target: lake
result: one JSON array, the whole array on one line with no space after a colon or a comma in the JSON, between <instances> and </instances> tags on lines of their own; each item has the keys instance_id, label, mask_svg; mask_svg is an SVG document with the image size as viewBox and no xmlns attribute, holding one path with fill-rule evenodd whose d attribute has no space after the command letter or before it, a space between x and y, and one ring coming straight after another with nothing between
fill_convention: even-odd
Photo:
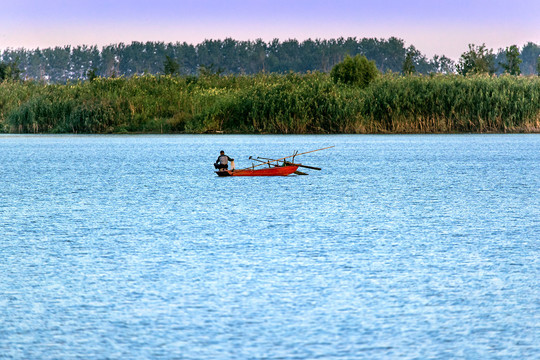
<instances>
[{"instance_id":1,"label":"lake","mask_svg":"<svg viewBox=\"0 0 540 360\"><path fill-rule=\"evenodd\" d=\"M364 358L511 359L540 358L540 135L367 135L279 136L268 135L44 136L0 135L0 359L360 359ZM323 168L319 171L303 169L310 176L217 178L212 165L222 149L235 160L237 168L252 166L248 156L280 157L333 145L335 148L300 156L296 161Z\"/></svg>"}]
</instances>

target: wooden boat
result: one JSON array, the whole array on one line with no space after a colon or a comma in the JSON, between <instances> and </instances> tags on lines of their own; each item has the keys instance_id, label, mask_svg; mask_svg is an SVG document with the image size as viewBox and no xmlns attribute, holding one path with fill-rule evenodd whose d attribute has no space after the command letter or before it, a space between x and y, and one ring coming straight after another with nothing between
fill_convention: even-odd
<instances>
[{"instance_id":1,"label":"wooden boat","mask_svg":"<svg viewBox=\"0 0 540 360\"><path fill-rule=\"evenodd\" d=\"M298 165L288 165L286 166L276 166L267 168L259 169L252 169L250 168L238 170L226 170L216 171L216 174L221 177L230 176L285 176L289 175L293 173L298 170Z\"/></svg>"},{"instance_id":2,"label":"wooden boat","mask_svg":"<svg viewBox=\"0 0 540 360\"><path fill-rule=\"evenodd\" d=\"M292 155L277 159L271 159L258 157L254 158L250 156L249 159L261 162L257 165L253 165L250 167L238 170L234 169L229 170L221 169L215 172L219 177L238 176L287 176L294 173L298 175L308 175L308 174L298 171L298 167L302 167L317 170L321 170L321 168L310 166L294 163L294 158L297 156L334 147L334 146L324 148L310 151L298 154L298 152L296 152ZM258 167L263 165L268 165L268 168L254 169ZM292 161L288 161L289 158L292 158Z\"/></svg>"}]
</instances>

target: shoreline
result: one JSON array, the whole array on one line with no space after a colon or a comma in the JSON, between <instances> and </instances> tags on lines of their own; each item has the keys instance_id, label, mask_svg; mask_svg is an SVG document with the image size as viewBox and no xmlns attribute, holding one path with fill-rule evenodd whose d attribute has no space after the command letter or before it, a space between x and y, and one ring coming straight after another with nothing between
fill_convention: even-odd
<instances>
[{"instance_id":1,"label":"shoreline","mask_svg":"<svg viewBox=\"0 0 540 360\"><path fill-rule=\"evenodd\" d=\"M0 132L0 136L15 136L22 137L26 136L30 137L35 136L98 136L213 136L217 137L222 136L350 136L354 135L361 136L374 136L397 135L403 136L412 135L424 135L428 136L449 135L449 136L456 135L535 135L540 134L540 129L535 131L481 132L419 132L415 133L409 132L396 132L362 133L232 133L198 133L176 132L163 133L155 132L134 132L100 133L18 133Z\"/></svg>"}]
</instances>

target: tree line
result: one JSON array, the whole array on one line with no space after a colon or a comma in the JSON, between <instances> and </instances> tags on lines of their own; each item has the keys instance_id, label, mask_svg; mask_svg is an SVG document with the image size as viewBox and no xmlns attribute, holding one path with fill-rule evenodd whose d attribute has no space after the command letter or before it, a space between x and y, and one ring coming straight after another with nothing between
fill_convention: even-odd
<instances>
[{"instance_id":1,"label":"tree line","mask_svg":"<svg viewBox=\"0 0 540 360\"><path fill-rule=\"evenodd\" d=\"M378 70L383 73L421 74L440 73L446 74L474 72L475 66L479 66L481 58L487 62L487 71L476 71L497 74L509 71L501 64L509 64L508 58L517 54L519 74L529 75L538 72L539 45L529 42L520 49L512 48L500 49L495 53L484 46L476 47L471 44L469 51L470 59L463 58L467 53L463 54L458 63L443 55L437 55L429 59L412 45L406 47L402 39L392 37L388 39L366 38L343 38L324 40L320 39L300 41L293 39L282 41L275 39L267 43L260 39L252 41L240 41L229 38L222 40L207 40L196 45L185 43L143 42L122 43L105 46L100 49L96 46L69 46L39 49L6 49L1 52L0 80L7 78L17 78L38 80L50 83L65 83L69 81L91 79L97 77L127 77L146 74L174 74L187 76L202 74L227 74L287 73L330 72L333 67L344 60L347 55L353 57L359 54L374 62Z\"/></svg>"}]
</instances>

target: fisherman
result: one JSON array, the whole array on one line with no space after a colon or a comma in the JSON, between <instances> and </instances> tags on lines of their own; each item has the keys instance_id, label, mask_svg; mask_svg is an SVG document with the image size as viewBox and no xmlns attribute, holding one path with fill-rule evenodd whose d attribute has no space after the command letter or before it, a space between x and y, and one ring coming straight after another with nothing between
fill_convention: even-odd
<instances>
[{"instance_id":1,"label":"fisherman","mask_svg":"<svg viewBox=\"0 0 540 360\"><path fill-rule=\"evenodd\" d=\"M226 171L228 168L228 163L229 161L233 162L235 160L224 154L226 153L222 150L221 149L220 153L219 157L218 157L214 166L216 169L220 169L217 171Z\"/></svg>"}]
</instances>

